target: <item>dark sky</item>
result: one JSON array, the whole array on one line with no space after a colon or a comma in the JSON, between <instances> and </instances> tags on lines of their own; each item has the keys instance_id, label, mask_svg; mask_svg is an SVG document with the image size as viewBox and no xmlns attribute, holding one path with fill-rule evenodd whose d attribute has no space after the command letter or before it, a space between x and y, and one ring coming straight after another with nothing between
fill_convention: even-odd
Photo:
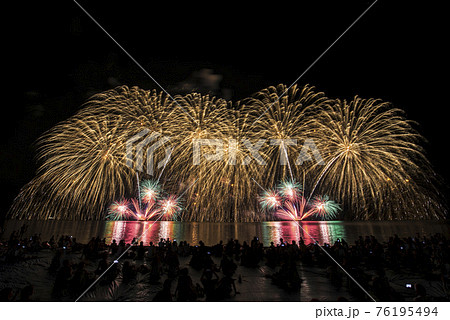
<instances>
[{"instance_id":1,"label":"dark sky","mask_svg":"<svg viewBox=\"0 0 450 320\"><path fill-rule=\"evenodd\" d=\"M282 83L289 85L367 9L373 1L310 1L290 2L261 2L255 7L239 2L209 2L208 6L198 6L188 1L182 6L173 1L156 5L151 1L78 1L170 94L176 94L177 84L190 78L195 72L207 68L222 76L218 93L239 100L265 87ZM122 84L150 89L158 87L72 0L19 2L4 13L11 17L4 29L4 78L3 93L11 98L3 108L4 112L0 161L1 184L7 187L2 203L0 216L6 211L21 186L30 180L35 171L33 143L38 136L55 124L73 114L90 95ZM366 98L381 98L406 111L408 117L419 122L419 131L430 141L426 146L430 158L438 173L448 181L450 173L444 151L447 147L447 100L443 86L448 72L447 23L444 8L415 1L379 1L299 80L299 85L311 84L331 97L351 99L356 95Z\"/></svg>"}]
</instances>

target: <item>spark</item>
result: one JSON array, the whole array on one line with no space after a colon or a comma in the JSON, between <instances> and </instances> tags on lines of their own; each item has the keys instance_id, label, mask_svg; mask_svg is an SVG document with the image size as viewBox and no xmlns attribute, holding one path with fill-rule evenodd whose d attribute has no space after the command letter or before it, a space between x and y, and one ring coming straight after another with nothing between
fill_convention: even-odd
<instances>
[{"instance_id":1,"label":"spark","mask_svg":"<svg viewBox=\"0 0 450 320\"><path fill-rule=\"evenodd\" d=\"M438 188L438 179L426 157L422 144L425 140L415 129L415 124L404 117L404 113L387 102L356 97L349 101L329 98L311 86L292 86L278 85L263 89L250 97L235 103L207 95L192 93L172 98L163 92L151 91L123 86L97 94L90 98L76 114L59 123L41 136L37 142L37 171L35 177L20 190L8 213L8 217L18 219L75 219L80 220L103 219L110 214L108 207L114 200L129 198L136 188L135 176L138 171L136 167L126 165L126 141L145 129L171 139L166 143L172 152L162 168L155 168L155 175L170 195L185 192L184 210L178 214L186 221L258 221L272 218L265 208L279 208L286 199L294 203L300 216L309 211L312 194L327 194L341 204L346 219L390 219L443 218L446 214L445 202ZM227 147L225 161L210 161L202 155L199 165L193 165L192 145L195 138L221 140ZM281 198L267 199L262 211L258 205L258 186L274 186L280 181L291 181L306 174L309 178L301 187L312 191L307 197L299 187L274 190ZM142 201L141 218L156 215L153 208L162 196L159 189L145 188L144 181L138 199ZM324 165L306 159L300 166L295 161L305 138L313 140L323 158ZM154 154L155 164L166 158L165 148L157 148ZM274 145L263 143L273 139L297 141L296 145L285 143ZM281 153L289 161L287 166L280 163ZM257 152L249 151L249 145L258 147ZM215 152L206 146L204 153Z\"/></svg>"}]
</instances>

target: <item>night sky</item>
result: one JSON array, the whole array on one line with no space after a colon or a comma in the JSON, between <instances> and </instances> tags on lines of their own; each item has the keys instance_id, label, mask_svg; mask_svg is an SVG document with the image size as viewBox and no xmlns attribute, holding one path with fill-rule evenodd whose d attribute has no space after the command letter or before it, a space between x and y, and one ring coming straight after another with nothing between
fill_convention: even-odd
<instances>
[{"instance_id":1,"label":"night sky","mask_svg":"<svg viewBox=\"0 0 450 320\"><path fill-rule=\"evenodd\" d=\"M210 91L219 96L237 101L265 87L282 83L290 86L319 55L333 43L373 1L319 1L283 2L262 2L256 7L239 2L209 2L210 6L197 6L192 2L186 2L182 7L174 1L156 5L151 1L123 1L119 2L78 0L80 4L172 95L181 93L183 85L199 85L198 90ZM75 113L84 101L93 94L121 85L138 86L144 89L160 89L72 0L62 0L49 3L41 1L20 2L4 12L12 20L4 29L4 76L3 95L10 97L2 104L3 119L0 161L0 179L4 196L0 210L0 217L4 215L20 188L33 177L35 170L33 141L44 131ZM406 111L408 118L419 122L418 130L429 140L426 149L434 168L448 182L450 175L446 155L448 122L446 112L448 102L443 86L448 74L448 26L445 7L431 6L422 2L379 0L305 75L297 84L310 84L330 97L351 99L356 95L366 98L381 98Z\"/></svg>"}]
</instances>

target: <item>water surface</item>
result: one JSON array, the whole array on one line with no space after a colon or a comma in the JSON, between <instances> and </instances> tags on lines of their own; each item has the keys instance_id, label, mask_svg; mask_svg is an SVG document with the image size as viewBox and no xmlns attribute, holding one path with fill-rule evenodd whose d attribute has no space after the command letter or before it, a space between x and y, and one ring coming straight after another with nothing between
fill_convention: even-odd
<instances>
[{"instance_id":1,"label":"water surface","mask_svg":"<svg viewBox=\"0 0 450 320\"><path fill-rule=\"evenodd\" d=\"M186 241L192 245L196 245L201 240L207 245L217 244L220 240L225 242L231 238L238 239L242 242L251 240L256 236L266 246L270 245L270 242L279 243L280 237L287 241L297 241L302 237L306 243L317 241L321 244L326 243L333 243L338 239L344 238L348 242L353 242L360 236L373 235L381 241L387 240L390 236L397 234L401 237L414 236L418 233L422 235L431 235L435 233L450 235L450 224L445 222L429 221L368 221L354 222L332 221L307 221L303 222L285 221L233 223L209 223L169 221L59 221L52 220L44 221L25 221L11 220L6 223L3 238L7 239L13 230L18 230L24 223L28 226L24 235L41 234L42 240L49 240L51 236L66 235L72 235L79 242L85 243L95 236L104 237L109 244L114 238L118 241L122 239L128 242L143 235L141 239L146 246L150 241L156 243L161 238L182 241Z\"/></svg>"}]
</instances>

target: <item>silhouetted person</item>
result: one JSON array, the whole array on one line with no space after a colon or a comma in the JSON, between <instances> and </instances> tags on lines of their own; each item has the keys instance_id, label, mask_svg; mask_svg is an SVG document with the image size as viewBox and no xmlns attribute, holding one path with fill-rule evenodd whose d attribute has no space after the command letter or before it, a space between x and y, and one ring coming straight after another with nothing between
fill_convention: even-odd
<instances>
[{"instance_id":1,"label":"silhouetted person","mask_svg":"<svg viewBox=\"0 0 450 320\"><path fill-rule=\"evenodd\" d=\"M204 292L206 296L206 301L214 301L215 299L215 293L217 282L218 284L219 276L211 269L205 269L200 279L201 283L202 283Z\"/></svg>"},{"instance_id":2,"label":"silhouetted person","mask_svg":"<svg viewBox=\"0 0 450 320\"><path fill-rule=\"evenodd\" d=\"M116 240L114 239L111 244L110 246L111 254L112 255L114 256L118 251L118 246Z\"/></svg>"},{"instance_id":3,"label":"silhouetted person","mask_svg":"<svg viewBox=\"0 0 450 320\"><path fill-rule=\"evenodd\" d=\"M223 255L220 265L220 268L219 268L225 275L230 274L228 275L233 275L237 267L237 265L230 259L229 259L227 255Z\"/></svg>"},{"instance_id":4,"label":"silhouetted person","mask_svg":"<svg viewBox=\"0 0 450 320\"><path fill-rule=\"evenodd\" d=\"M78 265L70 282L71 283L70 290L71 288L73 294L77 296L81 294L88 286L90 281L89 282L89 277L88 273L85 269L85 264L82 260Z\"/></svg>"},{"instance_id":5,"label":"silhouetted person","mask_svg":"<svg viewBox=\"0 0 450 320\"><path fill-rule=\"evenodd\" d=\"M237 292L235 284L235 279L232 278L231 275L227 274L221 279L217 285L216 293L215 296L218 300L222 300L228 298L230 298L232 293L234 292L234 296L240 292Z\"/></svg>"},{"instance_id":6,"label":"silhouetted person","mask_svg":"<svg viewBox=\"0 0 450 320\"><path fill-rule=\"evenodd\" d=\"M137 254L136 259L138 260L142 260L144 258L145 250L142 240L139 245L137 250Z\"/></svg>"}]
</instances>

